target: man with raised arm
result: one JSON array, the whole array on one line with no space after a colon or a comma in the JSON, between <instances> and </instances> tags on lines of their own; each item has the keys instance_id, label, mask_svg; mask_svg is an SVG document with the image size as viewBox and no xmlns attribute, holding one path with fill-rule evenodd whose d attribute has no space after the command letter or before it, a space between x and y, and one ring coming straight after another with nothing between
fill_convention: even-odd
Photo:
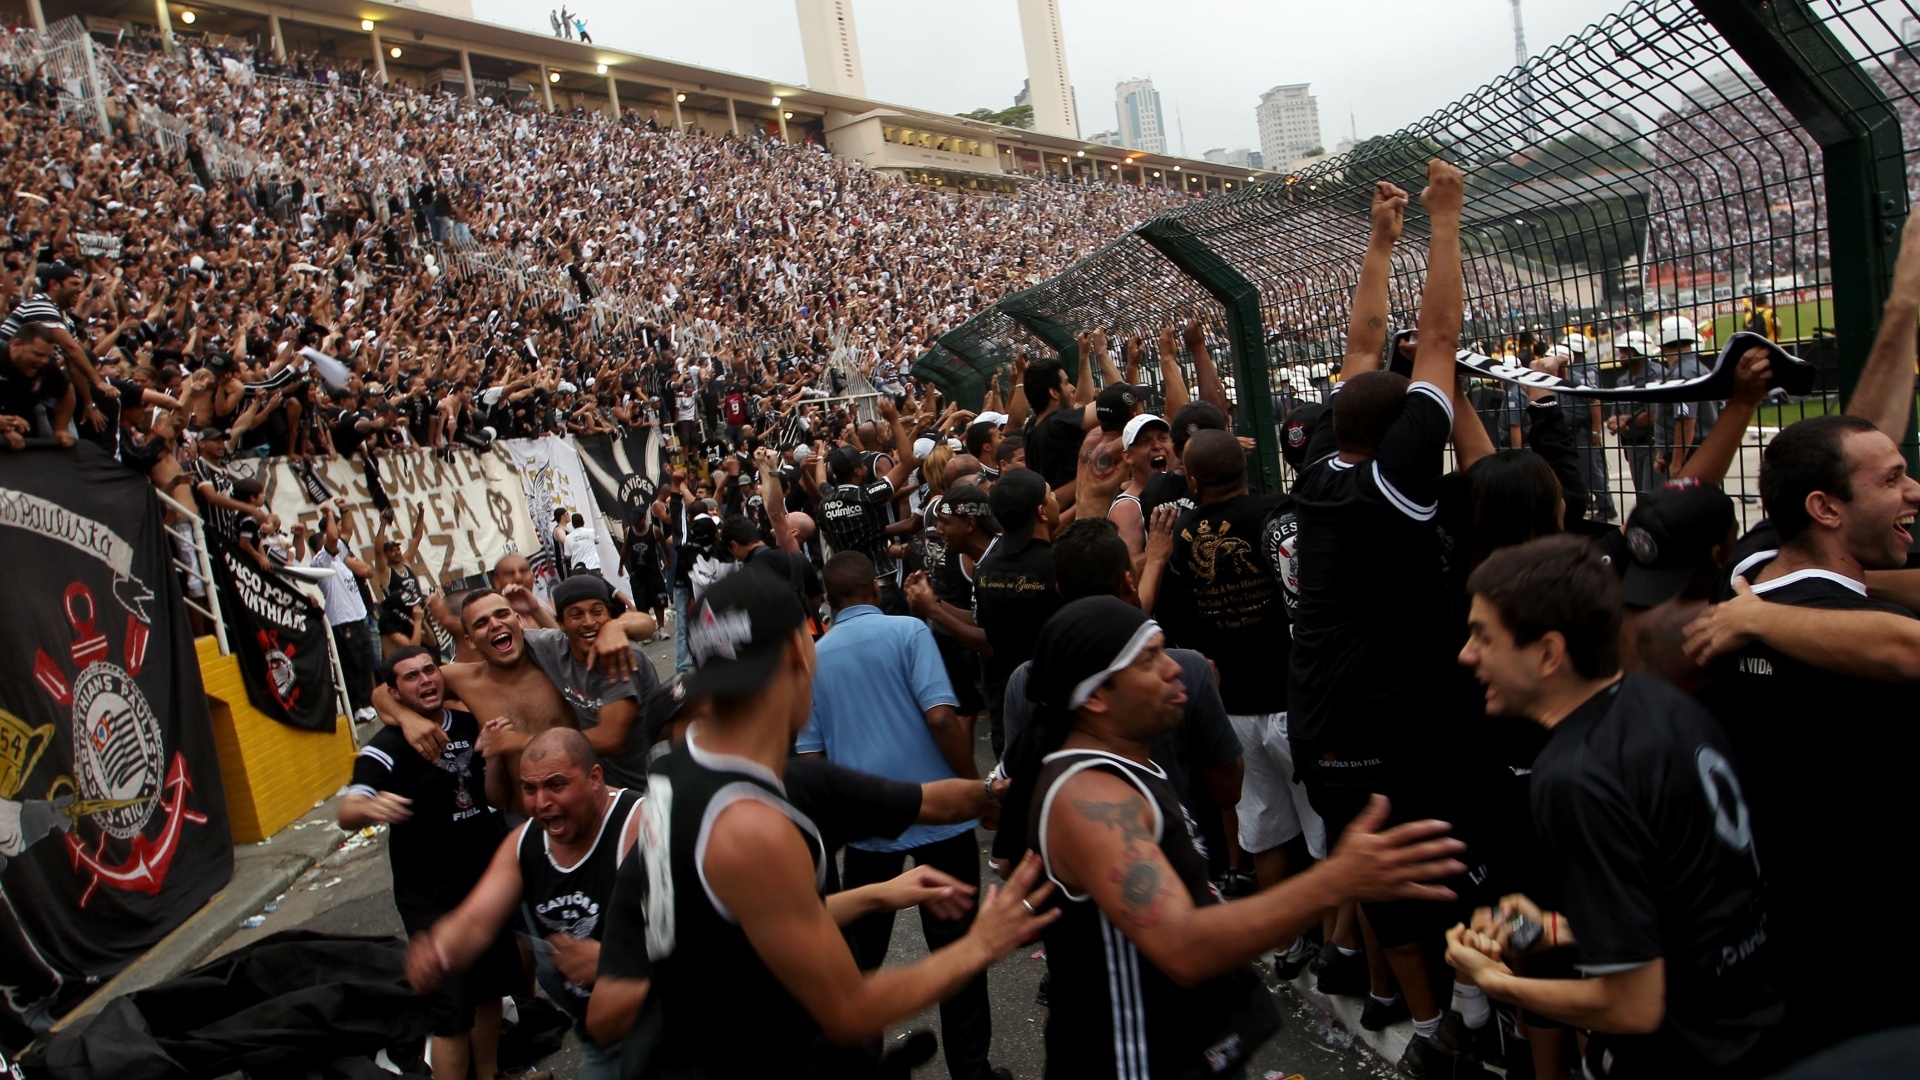
<instances>
[{"instance_id":1,"label":"man with raised arm","mask_svg":"<svg viewBox=\"0 0 1920 1080\"><path fill-rule=\"evenodd\" d=\"M1391 799L1395 818L1449 816L1458 804L1447 769L1435 763L1455 751L1455 717L1434 712L1433 691L1451 677L1454 606L1446 591L1441 542L1433 522L1453 418L1454 368L1462 318L1463 286L1459 234L1464 192L1460 170L1438 159L1431 161L1420 204L1429 218L1430 250L1411 379L1378 368L1386 329L1386 278L1401 196L1387 184L1376 190L1373 235L1354 302L1352 334L1332 407L1309 439L1308 463L1292 493L1298 522L1299 613L1294 623L1288 701L1293 758L1329 836L1338 835L1380 793ZM1449 1059L1433 1041L1443 1020L1422 953L1422 942L1446 925L1432 905L1376 904L1366 911L1375 941L1385 950L1417 1030L1400 1065L1408 1075L1426 1076ZM1375 971L1373 993L1391 1007L1392 999Z\"/></svg>"},{"instance_id":2,"label":"man with raised arm","mask_svg":"<svg viewBox=\"0 0 1920 1080\"><path fill-rule=\"evenodd\" d=\"M1043 931L1051 983L1046 1038L1048 1078L1160 1077L1231 1074L1280 1026L1270 992L1249 965L1265 951L1287 943L1343 900L1452 896L1430 882L1460 871L1444 822L1420 821L1379 832L1389 807L1378 797L1363 810L1328 860L1250 898L1223 903L1212 889L1191 818L1149 746L1180 723L1186 699L1180 664L1167 653L1157 623L1117 596L1075 599L1050 620L1040 636L1024 693L1036 710L1009 754L1018 758L1010 800L1028 805L1028 842L1059 889L1060 920Z\"/></svg>"},{"instance_id":3,"label":"man with raised arm","mask_svg":"<svg viewBox=\"0 0 1920 1080\"><path fill-rule=\"evenodd\" d=\"M1006 890L988 889L967 934L915 964L861 973L838 926L859 901L852 893L822 898L828 856L817 827L788 802L783 780L791 745L810 717L815 650L800 607L784 584L760 567L748 567L717 582L697 601L690 628L696 667L685 683L689 698L711 698L711 709L688 726L683 745L654 761L643 823L648 871L647 947L662 1033L653 1062L662 1075L739 1078L765 1076L774 1062L783 1075L853 1077L874 1076L873 1054L865 1047L889 1025L951 995L1055 918L1045 908L1049 888L1033 889L1039 866L1030 859L1013 874Z\"/></svg>"}]
</instances>

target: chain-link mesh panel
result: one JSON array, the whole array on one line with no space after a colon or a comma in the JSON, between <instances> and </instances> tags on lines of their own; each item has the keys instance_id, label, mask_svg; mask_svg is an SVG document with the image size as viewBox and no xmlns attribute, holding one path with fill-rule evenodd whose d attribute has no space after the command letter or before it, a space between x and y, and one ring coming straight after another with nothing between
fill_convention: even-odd
<instances>
[{"instance_id":1,"label":"chain-link mesh panel","mask_svg":"<svg viewBox=\"0 0 1920 1080\"><path fill-rule=\"evenodd\" d=\"M1414 325L1425 266L1426 222L1417 200L1428 159L1441 156L1465 170L1466 338L1480 351L1521 361L1566 349L1574 375L1606 387L1677 374L1697 363L1710 366L1720 344L1740 329L1759 329L1815 364L1820 378L1808 399L1765 407L1726 482L1749 519L1757 516L1757 466L1760 441L1792 419L1838 408L1833 270L1819 145L1698 9L1684 0L1644 0L1411 126L1285 177L1199 201L1167 213L1258 288L1275 410L1323 394L1344 350L1350 299L1367 241L1369 196L1376 180L1394 181L1415 195L1394 258L1389 301L1396 329ZM1920 185L1920 12L1909 2L1810 0L1813 23L1791 28L1780 22L1810 9L1770 4L1759 11L1817 78L1838 83L1862 70L1897 111L1908 192ZM1197 313L1218 323L1219 305L1134 235L1021 295L1065 327L1151 334L1160 322ZM1688 451L1681 410L1659 409L1625 443L1606 427L1622 408L1571 409L1590 446L1595 515L1625 515L1636 490L1657 479ZM1524 428L1523 399L1493 383L1469 391L1498 446ZM1715 413L1709 407L1694 418L1692 441L1705 437ZM1821 60L1820 26L1840 42L1840 54ZM1848 326L1843 333L1872 336L1872 326Z\"/></svg>"}]
</instances>

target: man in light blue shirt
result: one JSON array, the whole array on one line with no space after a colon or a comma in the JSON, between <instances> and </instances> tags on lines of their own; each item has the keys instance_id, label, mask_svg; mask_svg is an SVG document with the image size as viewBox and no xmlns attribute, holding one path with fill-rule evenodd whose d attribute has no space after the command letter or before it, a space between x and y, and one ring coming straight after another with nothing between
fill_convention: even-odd
<instances>
[{"instance_id":1,"label":"man in light blue shirt","mask_svg":"<svg viewBox=\"0 0 1920 1080\"><path fill-rule=\"evenodd\" d=\"M912 784L977 776L970 718L963 718L931 632L919 619L882 614L874 564L864 553L843 550L827 562L822 576L834 620L817 645L812 718L795 745L798 753L823 753L835 764ZM891 880L902 872L906 859L943 872L975 892L979 886L979 852L972 822L956 825L915 825L893 840L856 843L845 851L844 888ZM957 1080L990 1080L991 1021L984 974L939 1006L948 1073ZM845 928L855 959L864 971L881 967L890 942L894 916L891 911L862 917ZM972 923L972 909L960 920L941 919L922 907L922 927L931 950L964 936Z\"/></svg>"}]
</instances>

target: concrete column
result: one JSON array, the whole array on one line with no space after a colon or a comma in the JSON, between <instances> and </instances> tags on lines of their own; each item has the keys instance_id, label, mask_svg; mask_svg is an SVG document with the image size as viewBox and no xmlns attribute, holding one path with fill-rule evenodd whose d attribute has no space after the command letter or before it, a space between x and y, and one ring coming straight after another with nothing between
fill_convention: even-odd
<instances>
[{"instance_id":1,"label":"concrete column","mask_svg":"<svg viewBox=\"0 0 1920 1080\"><path fill-rule=\"evenodd\" d=\"M789 143L788 129L785 114L784 106L780 106L776 108L776 118L778 122L779 138L783 144Z\"/></svg>"},{"instance_id":2,"label":"concrete column","mask_svg":"<svg viewBox=\"0 0 1920 1080\"><path fill-rule=\"evenodd\" d=\"M549 70L542 66L538 75L538 79L546 110L550 113L555 112L555 107L552 92L552 83Z\"/></svg>"},{"instance_id":3,"label":"concrete column","mask_svg":"<svg viewBox=\"0 0 1920 1080\"><path fill-rule=\"evenodd\" d=\"M46 31L46 21L40 0L27 0L27 8L30 24L34 30L42 32Z\"/></svg>"},{"instance_id":4,"label":"concrete column","mask_svg":"<svg viewBox=\"0 0 1920 1080\"><path fill-rule=\"evenodd\" d=\"M735 101L730 96L726 98L728 120L730 129L733 135L738 136L740 133L736 110Z\"/></svg>"},{"instance_id":5,"label":"concrete column","mask_svg":"<svg viewBox=\"0 0 1920 1080\"><path fill-rule=\"evenodd\" d=\"M477 92L475 88L469 50L462 48L459 52L462 73L465 83L465 97L470 101L477 100Z\"/></svg>"},{"instance_id":6,"label":"concrete column","mask_svg":"<svg viewBox=\"0 0 1920 1080\"><path fill-rule=\"evenodd\" d=\"M684 131L682 112L679 99L680 93L677 87L669 87L670 98L675 131L677 135Z\"/></svg>"},{"instance_id":7,"label":"concrete column","mask_svg":"<svg viewBox=\"0 0 1920 1080\"><path fill-rule=\"evenodd\" d=\"M376 71L379 82L384 85L389 81L385 61L385 46L376 25L370 33L373 54L376 64Z\"/></svg>"},{"instance_id":8,"label":"concrete column","mask_svg":"<svg viewBox=\"0 0 1920 1080\"><path fill-rule=\"evenodd\" d=\"M621 108L615 75L609 73L607 77L607 92L612 118L617 122L621 115Z\"/></svg>"},{"instance_id":9,"label":"concrete column","mask_svg":"<svg viewBox=\"0 0 1920 1080\"><path fill-rule=\"evenodd\" d=\"M268 25L272 48L276 60L285 61L286 53L281 24L278 14L271 11L268 14Z\"/></svg>"},{"instance_id":10,"label":"concrete column","mask_svg":"<svg viewBox=\"0 0 1920 1080\"><path fill-rule=\"evenodd\" d=\"M156 24L159 28L164 50L169 56L174 52L174 45L171 18L167 0L154 0Z\"/></svg>"}]
</instances>

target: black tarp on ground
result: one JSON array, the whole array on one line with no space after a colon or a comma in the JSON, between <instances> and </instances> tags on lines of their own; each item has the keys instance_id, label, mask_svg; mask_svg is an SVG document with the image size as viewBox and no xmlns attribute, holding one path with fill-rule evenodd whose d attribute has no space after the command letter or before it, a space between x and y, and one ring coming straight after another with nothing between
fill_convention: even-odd
<instances>
[{"instance_id":1,"label":"black tarp on ground","mask_svg":"<svg viewBox=\"0 0 1920 1080\"><path fill-rule=\"evenodd\" d=\"M220 1077L242 1071L254 1078L353 1076L359 1063L388 1047L403 1048L413 1061L429 1027L424 999L412 994L403 974L404 945L395 939L332 936L297 930L277 933L168 982L115 999L99 1013L31 1048L24 1063L30 1076L56 1080L183 1080Z\"/></svg>"}]
</instances>

